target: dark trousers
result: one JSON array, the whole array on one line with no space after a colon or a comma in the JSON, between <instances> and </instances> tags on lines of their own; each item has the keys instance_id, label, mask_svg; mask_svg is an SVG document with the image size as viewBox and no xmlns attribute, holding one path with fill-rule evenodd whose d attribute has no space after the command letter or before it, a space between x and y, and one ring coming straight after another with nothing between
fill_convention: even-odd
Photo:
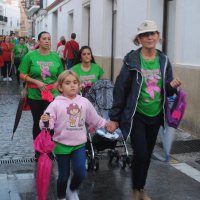
<instances>
[{"instance_id":1,"label":"dark trousers","mask_svg":"<svg viewBox=\"0 0 200 200\"><path fill-rule=\"evenodd\" d=\"M81 147L81 148L74 151L70 154L56 154L56 156L58 164L58 171L57 190L57 194L58 198L65 198L66 196L66 191L68 179L70 175L70 163L72 160L73 175L71 181L70 188L73 192L73 190L77 190L80 185L85 177L86 175L85 161L86 161L85 147Z\"/></svg>"},{"instance_id":2,"label":"dark trousers","mask_svg":"<svg viewBox=\"0 0 200 200\"><path fill-rule=\"evenodd\" d=\"M6 76L11 77L11 71L10 73L11 67L11 61L6 61L5 60L4 65L2 68L2 74L3 78L4 78L8 77Z\"/></svg>"},{"instance_id":3,"label":"dark trousers","mask_svg":"<svg viewBox=\"0 0 200 200\"><path fill-rule=\"evenodd\" d=\"M143 189L145 185L146 181L152 153L155 145L159 129L162 123L163 119L163 115L161 114L155 117L150 117L144 116L138 113L136 113L134 117L133 128L131 134L131 144L133 149L133 153L132 174L132 188L135 189Z\"/></svg>"},{"instance_id":4,"label":"dark trousers","mask_svg":"<svg viewBox=\"0 0 200 200\"><path fill-rule=\"evenodd\" d=\"M28 99L28 103L30 106L31 111L33 119L33 140L34 138L34 141L37 136L41 131L39 125L40 118L41 116L42 115L49 104L49 102L47 101L42 100L38 100Z\"/></svg>"},{"instance_id":5,"label":"dark trousers","mask_svg":"<svg viewBox=\"0 0 200 200\"><path fill-rule=\"evenodd\" d=\"M20 63L20 59L14 59L14 63L16 70L16 75L18 83L20 82L20 80L19 76L20 72L18 70Z\"/></svg>"}]
</instances>

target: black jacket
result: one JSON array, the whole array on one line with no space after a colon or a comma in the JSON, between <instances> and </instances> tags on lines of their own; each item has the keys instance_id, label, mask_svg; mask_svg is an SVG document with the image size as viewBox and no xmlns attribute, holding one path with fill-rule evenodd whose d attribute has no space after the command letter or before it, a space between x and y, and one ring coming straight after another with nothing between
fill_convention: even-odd
<instances>
[{"instance_id":1,"label":"black jacket","mask_svg":"<svg viewBox=\"0 0 200 200\"><path fill-rule=\"evenodd\" d=\"M113 104L111 109L109 113L110 120L119 122L120 128L125 138L125 140L131 132L132 128L133 118L136 110L138 98L139 98L141 88L141 84L143 79L141 71L140 62L140 56L141 48L135 51L133 50L126 55L123 61L123 65L119 74L116 80L113 93ZM157 49L159 60L161 73L163 82L163 86L161 94L163 97L163 111L165 107L164 105L166 101L166 96L170 96L176 91L171 87L169 83L173 80L172 67L169 60L165 54L158 50Z\"/></svg>"}]
</instances>

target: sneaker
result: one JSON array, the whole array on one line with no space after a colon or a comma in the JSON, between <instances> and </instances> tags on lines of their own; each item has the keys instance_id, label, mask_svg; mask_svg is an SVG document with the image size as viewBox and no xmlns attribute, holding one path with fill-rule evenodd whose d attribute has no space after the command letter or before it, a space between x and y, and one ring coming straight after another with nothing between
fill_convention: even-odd
<instances>
[{"instance_id":1,"label":"sneaker","mask_svg":"<svg viewBox=\"0 0 200 200\"><path fill-rule=\"evenodd\" d=\"M72 191L70 188L71 178L70 176L68 181L67 188L67 194L68 200L79 200L78 194L77 190Z\"/></svg>"},{"instance_id":2,"label":"sneaker","mask_svg":"<svg viewBox=\"0 0 200 200\"><path fill-rule=\"evenodd\" d=\"M59 198L56 200L66 200L66 198Z\"/></svg>"},{"instance_id":3,"label":"sneaker","mask_svg":"<svg viewBox=\"0 0 200 200\"><path fill-rule=\"evenodd\" d=\"M12 78L10 77L8 77L8 81L12 81Z\"/></svg>"},{"instance_id":4,"label":"sneaker","mask_svg":"<svg viewBox=\"0 0 200 200\"><path fill-rule=\"evenodd\" d=\"M151 198L150 198L145 190L141 190L140 192L141 196L141 199L144 200L151 200Z\"/></svg>"},{"instance_id":5,"label":"sneaker","mask_svg":"<svg viewBox=\"0 0 200 200\"><path fill-rule=\"evenodd\" d=\"M141 195L140 190L134 189L133 192L133 200L141 200Z\"/></svg>"},{"instance_id":6,"label":"sneaker","mask_svg":"<svg viewBox=\"0 0 200 200\"><path fill-rule=\"evenodd\" d=\"M7 81L7 78L3 78L3 81Z\"/></svg>"}]
</instances>

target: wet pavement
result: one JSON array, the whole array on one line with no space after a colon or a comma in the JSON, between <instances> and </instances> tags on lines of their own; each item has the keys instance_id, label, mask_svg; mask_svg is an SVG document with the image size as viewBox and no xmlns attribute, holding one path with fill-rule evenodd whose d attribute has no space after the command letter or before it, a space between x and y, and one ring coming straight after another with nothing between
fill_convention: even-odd
<instances>
[{"instance_id":1,"label":"wet pavement","mask_svg":"<svg viewBox=\"0 0 200 200\"><path fill-rule=\"evenodd\" d=\"M36 163L33 162L33 152L32 135L31 131L32 127L32 120L30 112L23 112L21 120L13 140L11 140L12 131L18 102L19 100L19 93L22 86L18 86L15 81L11 82L3 82L0 79L0 163L0 200L33 200L37 199L35 183ZM163 158L162 149L157 145L155 149L155 155L159 155L154 157L151 164L147 181L146 188L153 200L200 200L200 169L199 164L194 161L200 159L199 152L183 154L173 154L170 162L163 162L159 157ZM111 199L118 200L131 200L131 177L130 179L131 170L127 166L123 171L118 163L113 162L113 165L108 165L108 161L107 154L104 155L100 161L100 167L98 171L88 172L87 176L80 188L80 200L107 200ZM49 191L48 200L56 200L56 187L57 167L56 162L54 162ZM185 163L196 169L195 173L196 179L192 178L174 167L177 164L181 164ZM180 131L178 134L180 140L184 137L190 137L185 133Z\"/></svg>"}]
</instances>

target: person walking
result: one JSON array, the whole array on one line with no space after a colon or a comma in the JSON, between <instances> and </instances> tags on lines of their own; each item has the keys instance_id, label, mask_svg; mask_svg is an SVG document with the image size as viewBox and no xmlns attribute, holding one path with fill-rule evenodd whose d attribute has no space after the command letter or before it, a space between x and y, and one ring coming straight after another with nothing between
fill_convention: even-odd
<instances>
[{"instance_id":1,"label":"person walking","mask_svg":"<svg viewBox=\"0 0 200 200\"><path fill-rule=\"evenodd\" d=\"M3 81L12 81L11 74L12 74L11 71L11 54L13 47L14 49L14 44L12 43L9 35L6 35L4 38L4 40L1 45L3 53L2 54L2 58L4 62L4 66L2 67L2 71Z\"/></svg>"},{"instance_id":2,"label":"person walking","mask_svg":"<svg viewBox=\"0 0 200 200\"><path fill-rule=\"evenodd\" d=\"M56 53L58 49L62 44L62 41L65 41L66 44L66 40L64 36L61 36L59 41L58 42L56 46Z\"/></svg>"},{"instance_id":3,"label":"person walking","mask_svg":"<svg viewBox=\"0 0 200 200\"><path fill-rule=\"evenodd\" d=\"M54 84L56 81L59 74L63 71L63 67L60 59L58 55L54 52L50 50L51 46L51 37L49 33L43 30L38 36L38 40L39 48L36 50L34 50L25 55L19 67L20 74L20 78L26 82L27 82L28 92L28 103L30 107L33 119L33 139L35 139L40 132L39 121L42 114L49 104L58 94L57 90L54 89Z\"/></svg>"},{"instance_id":4,"label":"person walking","mask_svg":"<svg viewBox=\"0 0 200 200\"><path fill-rule=\"evenodd\" d=\"M66 41L64 40L62 40L61 43L62 44L58 47L56 52L57 52L62 62L63 66L64 70L65 68L65 63L66 63L64 55L64 50Z\"/></svg>"},{"instance_id":5,"label":"person walking","mask_svg":"<svg viewBox=\"0 0 200 200\"><path fill-rule=\"evenodd\" d=\"M91 128L100 128L109 126L109 122L104 119L98 115L95 109L88 99L78 95L80 84L79 80L76 74L69 70L67 70L59 75L56 85L56 89L58 90L60 94L47 108L44 113L41 117L40 124L41 129L45 126L44 122L49 121L49 128L54 130L53 139L56 145L54 152L56 156L58 165L57 193L58 199L62 200L66 200L66 188L67 190L67 195L69 200L79 200L77 191L79 187L86 175L86 169L85 164L86 160L85 145L87 141L87 137L86 132L87 131L86 124ZM70 162L72 162L73 173L73 177L70 177Z\"/></svg>"},{"instance_id":6,"label":"person walking","mask_svg":"<svg viewBox=\"0 0 200 200\"><path fill-rule=\"evenodd\" d=\"M19 86L20 84L19 72L18 70L20 63L25 54L27 54L29 50L28 49L25 43L25 41L24 37L19 37L19 44L16 44L12 50L11 57L12 64L13 62L16 68L17 82Z\"/></svg>"},{"instance_id":7,"label":"person walking","mask_svg":"<svg viewBox=\"0 0 200 200\"><path fill-rule=\"evenodd\" d=\"M134 39L135 44L142 47L136 50L132 50L125 56L121 70L116 80L113 93L113 105L110 111L109 116L112 123L108 131L112 131L119 126L125 138L130 137L133 151L132 170L132 178L133 200L149 200L151 199L144 189L152 153L156 140L160 126L165 124L165 105L167 96L171 96L181 84L180 79L173 79L172 67L168 58L166 55L156 48L156 45L160 39L160 34L156 24L154 21L146 20L138 26L137 33Z\"/></svg>"},{"instance_id":8,"label":"person walking","mask_svg":"<svg viewBox=\"0 0 200 200\"><path fill-rule=\"evenodd\" d=\"M72 67L72 71L74 71L80 79L82 91L90 85L90 86L96 82L97 80L101 79L104 73L104 70L97 64L96 63L94 58L92 52L91 48L88 46L82 46L75 61L75 65Z\"/></svg>"},{"instance_id":9,"label":"person walking","mask_svg":"<svg viewBox=\"0 0 200 200\"><path fill-rule=\"evenodd\" d=\"M73 33L71 35L71 41L70 39L67 43L66 41L64 52L64 56L66 61L67 69L69 69L73 66L75 58L75 53L76 55L79 50L79 46L78 42L75 41L76 37L76 35L77 34Z\"/></svg>"}]
</instances>

